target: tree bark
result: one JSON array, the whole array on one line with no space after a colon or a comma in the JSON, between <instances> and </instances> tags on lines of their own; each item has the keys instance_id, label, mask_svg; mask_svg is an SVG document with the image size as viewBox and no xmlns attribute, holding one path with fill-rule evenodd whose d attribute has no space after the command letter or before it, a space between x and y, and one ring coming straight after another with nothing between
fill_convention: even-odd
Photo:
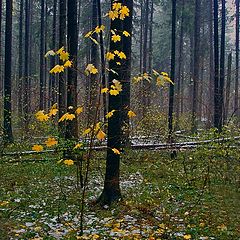
<instances>
[{"instance_id":1,"label":"tree bark","mask_svg":"<svg viewBox=\"0 0 240 240\"><path fill-rule=\"evenodd\" d=\"M64 47L66 47L66 8L66 0L59 0L59 48ZM66 74L64 73L60 73L59 76L59 81L58 90L59 94L58 98L59 112L59 120L66 112ZM63 122L59 122L58 124L59 130L59 135L62 137L64 137L65 131L65 126Z\"/></svg>"},{"instance_id":2,"label":"tree bark","mask_svg":"<svg viewBox=\"0 0 240 240\"><path fill-rule=\"evenodd\" d=\"M7 2L6 0L6 8L5 39L5 64L4 85L4 125L3 123L4 130L4 134L3 139L5 144L14 142L13 141L12 124L12 109L11 98L12 82L11 78L12 70L12 18L13 4L12 0L8 0Z\"/></svg>"},{"instance_id":3,"label":"tree bark","mask_svg":"<svg viewBox=\"0 0 240 240\"><path fill-rule=\"evenodd\" d=\"M223 124L223 120L224 102L224 91L225 73L225 37L226 19L226 1L224 0L222 0L222 19L221 40L221 44L220 63L220 70L219 89L219 114L220 116L218 128L219 131L222 131Z\"/></svg>"},{"instance_id":4,"label":"tree bark","mask_svg":"<svg viewBox=\"0 0 240 240\"><path fill-rule=\"evenodd\" d=\"M171 74L170 76L172 81L175 82L175 67L176 49L176 0L172 0L172 30L171 45L172 43L171 52ZM171 144L172 141L173 125L173 120L174 102L174 84L170 84L169 93L169 101L168 120L168 140Z\"/></svg>"},{"instance_id":5,"label":"tree bark","mask_svg":"<svg viewBox=\"0 0 240 240\"><path fill-rule=\"evenodd\" d=\"M106 169L104 185L104 189L97 202L101 204L101 205L110 204L115 201L121 200L121 194L119 181L120 173L120 155L114 153L112 149L115 148L120 150L122 146L121 142L121 138L123 123L123 119L121 116L121 110L123 109L122 98L124 93L114 96L110 95L109 98L108 111L117 110L111 118L109 118L108 123L107 151ZM125 51L127 56L127 60L123 60L121 66L117 65L116 61L109 61L109 68L116 72L109 71L109 85L111 85L113 80L119 78L119 76L126 76L127 80L130 73L131 51L131 40L126 40L124 36L122 36L121 41L114 43L112 40L110 43L110 52L114 52L116 50L121 51ZM132 7L133 1L128 0L126 1L122 0L118 3L126 4L130 10L130 17L123 20L117 19L111 21L111 29L121 33L125 27L131 32L132 25L131 21L132 17ZM123 80L119 79L123 86L123 91L128 91L129 86L127 82L123 82ZM111 3L113 6L114 0L112 0ZM124 47L124 43L129 45Z\"/></svg>"},{"instance_id":6,"label":"tree bark","mask_svg":"<svg viewBox=\"0 0 240 240\"><path fill-rule=\"evenodd\" d=\"M18 52L19 56L18 61L18 98L18 114L21 120L22 114L22 110L23 112L22 106L23 108L22 104L23 98L22 100L23 91L22 93L23 83L22 85L23 81L23 18L24 4L24 0L21 0L20 5L19 25L19 37Z\"/></svg>"},{"instance_id":7,"label":"tree bark","mask_svg":"<svg viewBox=\"0 0 240 240\"><path fill-rule=\"evenodd\" d=\"M42 110L44 109L44 94L45 88L44 90L45 75L44 58L45 40L45 0L41 0L41 22L40 39L40 76L40 96L39 109Z\"/></svg>"},{"instance_id":8,"label":"tree bark","mask_svg":"<svg viewBox=\"0 0 240 240\"><path fill-rule=\"evenodd\" d=\"M70 0L72 1L68 1L67 10L68 8L67 15L67 33L68 47L69 47L68 51L70 55L71 59L73 63L73 68L69 68L68 70L67 79L67 102L68 110L73 113L76 110L77 106L77 72L74 68L74 65L76 68L77 64L78 39L77 17L77 0ZM65 134L66 139L74 139L74 140L78 138L78 137L77 117L71 121L67 121L66 128L66 136ZM68 108L73 106L72 110Z\"/></svg>"},{"instance_id":9,"label":"tree bark","mask_svg":"<svg viewBox=\"0 0 240 240\"><path fill-rule=\"evenodd\" d=\"M200 0L195 0L195 19L194 26L195 24L194 35L194 55L193 84L193 94L192 101L193 99L192 108L192 132L196 132L197 130L197 118L198 108L199 102L198 104L199 98L198 90L199 82L199 75L200 55L200 6L201 8Z\"/></svg>"},{"instance_id":10,"label":"tree bark","mask_svg":"<svg viewBox=\"0 0 240 240\"><path fill-rule=\"evenodd\" d=\"M24 39L25 43L24 49L25 47L24 58L24 87L23 104L24 122L25 129L26 133L28 132L29 118L28 114L29 114L29 72L29 29L30 22L29 19L29 0L25 0L25 41Z\"/></svg>"},{"instance_id":11,"label":"tree bark","mask_svg":"<svg viewBox=\"0 0 240 240\"><path fill-rule=\"evenodd\" d=\"M235 49L236 47L236 64L235 81L235 87L234 104L234 108L237 118L239 115L239 81L238 79L239 75L239 0L235 0L236 8L236 42Z\"/></svg>"}]
</instances>

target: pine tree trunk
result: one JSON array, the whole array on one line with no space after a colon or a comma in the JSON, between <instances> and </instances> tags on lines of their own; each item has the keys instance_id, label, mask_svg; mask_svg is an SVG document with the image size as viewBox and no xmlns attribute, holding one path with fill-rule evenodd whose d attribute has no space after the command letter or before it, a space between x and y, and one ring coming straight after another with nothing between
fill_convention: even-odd
<instances>
[{"instance_id":1,"label":"pine tree trunk","mask_svg":"<svg viewBox=\"0 0 240 240\"><path fill-rule=\"evenodd\" d=\"M218 128L220 120L221 116L220 118L219 99L219 43L218 24L218 0L214 0L214 127Z\"/></svg>"},{"instance_id":2,"label":"pine tree trunk","mask_svg":"<svg viewBox=\"0 0 240 240\"><path fill-rule=\"evenodd\" d=\"M29 19L29 0L25 0L25 44L24 49L25 47L24 56L24 90L23 103L24 121L25 130L26 134L28 132L29 118L28 113L29 115L29 29L30 22Z\"/></svg>"},{"instance_id":3,"label":"pine tree trunk","mask_svg":"<svg viewBox=\"0 0 240 240\"><path fill-rule=\"evenodd\" d=\"M226 123L226 121L228 118L229 109L230 95L231 86L231 82L232 76L231 78L232 70L232 54L231 52L228 56L228 64L227 75L227 79L225 93L225 110L224 119L224 123Z\"/></svg>"},{"instance_id":4,"label":"pine tree trunk","mask_svg":"<svg viewBox=\"0 0 240 240\"><path fill-rule=\"evenodd\" d=\"M12 0L8 0L7 2L6 0L6 14L5 41L5 64L4 85L4 115L3 113L4 119L4 125L3 123L4 131L4 139L3 139L5 144L14 142L13 141L12 124L12 109L11 98L12 82L11 78L13 77L11 76L12 70L12 18L13 4Z\"/></svg>"},{"instance_id":5,"label":"pine tree trunk","mask_svg":"<svg viewBox=\"0 0 240 240\"><path fill-rule=\"evenodd\" d=\"M236 8L236 42L235 49L236 47L236 64L235 81L235 88L234 105L234 110L236 114L236 116L239 116L239 82L238 77L239 79L239 0L235 0Z\"/></svg>"},{"instance_id":6,"label":"pine tree trunk","mask_svg":"<svg viewBox=\"0 0 240 240\"><path fill-rule=\"evenodd\" d=\"M226 1L224 0L222 0L222 20L221 39L221 45L220 64L220 70L219 89L219 113L220 117L219 121L218 130L220 131L222 130L223 122L224 101L224 90L225 72L225 37L226 19Z\"/></svg>"},{"instance_id":7,"label":"pine tree trunk","mask_svg":"<svg viewBox=\"0 0 240 240\"><path fill-rule=\"evenodd\" d=\"M197 120L198 106L199 96L198 92L199 80L199 75L200 55L200 6L201 8L200 0L195 0L195 21L194 26L195 24L194 35L194 60L193 79L193 94L192 101L193 99L192 110L192 132L196 132L197 130Z\"/></svg>"},{"instance_id":8,"label":"pine tree trunk","mask_svg":"<svg viewBox=\"0 0 240 240\"><path fill-rule=\"evenodd\" d=\"M171 52L171 73L170 77L173 82L175 82L175 67L176 49L176 0L172 0L172 34L171 45L172 43ZM172 140L173 126L173 120L174 102L174 85L172 84L170 84L169 93L169 101L168 120L168 141L171 143L173 139Z\"/></svg>"},{"instance_id":9,"label":"pine tree trunk","mask_svg":"<svg viewBox=\"0 0 240 240\"><path fill-rule=\"evenodd\" d=\"M182 102L182 99L183 97L181 93L182 93L183 85L182 87L182 82L183 76L182 78L183 69L182 71L183 65L183 50L184 26L184 14L185 4L184 0L182 1L181 18L180 32L179 41L179 49L178 68L178 72L177 91L176 96L177 94L176 109L176 130L179 129L179 120Z\"/></svg>"},{"instance_id":10,"label":"pine tree trunk","mask_svg":"<svg viewBox=\"0 0 240 240\"><path fill-rule=\"evenodd\" d=\"M44 63L45 59L44 58L45 40L45 0L41 0L41 22L40 39L40 71L39 69L40 75L40 98L39 109L42 110L44 109L44 90L45 92L44 86L45 78L44 80L45 74L45 70Z\"/></svg>"},{"instance_id":11,"label":"pine tree trunk","mask_svg":"<svg viewBox=\"0 0 240 240\"><path fill-rule=\"evenodd\" d=\"M52 50L56 50L56 38L57 34L56 30L57 24L57 1L54 1L53 8L53 14L52 27L52 31L51 48ZM56 82L56 76L52 74L49 77L49 96L50 104L53 105L57 100L56 93L57 89ZM52 69L56 64L55 58L53 56L50 61L50 69Z\"/></svg>"},{"instance_id":12,"label":"pine tree trunk","mask_svg":"<svg viewBox=\"0 0 240 240\"><path fill-rule=\"evenodd\" d=\"M122 133L121 130L123 126L123 119L120 112L123 108L122 101L121 101L126 93L121 92L121 94L114 96L110 95L109 97L108 112L115 110L114 114L108 121L107 153L106 169L104 185L104 188L102 193L97 201L100 205L110 204L115 201L118 201L121 197L120 185L119 181L120 175L120 155L116 154L111 150L114 148L120 150L122 145L121 142L121 137ZM130 74L131 53L131 40L122 40L126 38L122 35L121 41L116 43L112 41L110 43L110 52L114 52L116 50L121 51L125 51L127 56L127 60L123 60L120 68L115 61L109 61L109 68L116 72L110 71L109 74L109 85L111 85L114 79L118 79L122 82L123 87L123 91L126 91L128 96L129 84L118 78L118 76L126 76L128 82L128 78ZM133 1L128 0L124 1L122 0L118 3L126 4L130 10L130 17L123 19L125 20L116 19L111 21L111 29L116 31L120 33L127 28L131 33L132 25L132 7ZM112 0L111 3L113 6L114 0ZM130 45L124 46L124 43Z\"/></svg>"},{"instance_id":13,"label":"pine tree trunk","mask_svg":"<svg viewBox=\"0 0 240 240\"><path fill-rule=\"evenodd\" d=\"M20 8L19 25L19 38L18 51L19 55L18 64L18 101L18 114L21 120L23 108L22 104L23 98L22 99L23 95L22 89L23 87L23 18L24 4L24 0L21 0L20 4Z\"/></svg>"},{"instance_id":14,"label":"pine tree trunk","mask_svg":"<svg viewBox=\"0 0 240 240\"><path fill-rule=\"evenodd\" d=\"M67 10L68 8L67 15L67 33L68 47L69 47L68 51L70 55L73 66L77 66L77 60L78 42L78 38L77 17L77 0L70 0L72 1L68 1ZM71 109L68 108L68 111L74 113L77 107L77 72L74 68L70 68L68 69L67 78L67 106L70 107L74 107ZM76 118L71 121L68 121L66 125L66 136L65 134L66 139L77 139L78 137L78 133L77 120Z\"/></svg>"},{"instance_id":15,"label":"pine tree trunk","mask_svg":"<svg viewBox=\"0 0 240 240\"><path fill-rule=\"evenodd\" d=\"M59 0L59 48L64 47L66 47L66 8L66 0ZM59 94L58 98L59 112L59 120L66 112L66 74L64 73L60 73L59 76L59 83L58 88ZM59 135L62 137L64 137L65 131L65 127L63 122L59 122L58 124L59 128Z\"/></svg>"}]
</instances>

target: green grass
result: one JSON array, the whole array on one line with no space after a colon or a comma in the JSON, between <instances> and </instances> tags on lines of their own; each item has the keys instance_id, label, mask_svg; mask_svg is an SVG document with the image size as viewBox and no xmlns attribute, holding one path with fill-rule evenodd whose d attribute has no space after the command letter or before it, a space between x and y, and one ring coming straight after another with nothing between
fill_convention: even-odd
<instances>
[{"instance_id":1,"label":"green grass","mask_svg":"<svg viewBox=\"0 0 240 240\"><path fill-rule=\"evenodd\" d=\"M86 219L84 227L90 239L94 239L93 235L97 234L102 239L114 239L112 233L115 228L115 235L120 229L126 231L125 238L120 236L115 239L168 239L182 239L187 235L191 235L191 239L200 239L200 237L214 237L214 239L240 239L239 210L240 190L239 182L240 168L238 154L233 154L234 158L219 157L214 150L198 149L200 150L179 153L177 159L170 159L169 153L154 151L131 151L124 153L121 166L121 173L123 201L106 209L90 204L101 192L101 188L103 184L104 164L104 154L97 154L92 161L89 187L87 193ZM79 232L79 214L81 194L76 187L76 171L74 166L68 167L57 164L58 156L45 155L25 157L21 160L38 158L39 162L31 162L9 163L6 157L0 164L0 239L34 239L34 237L42 237L39 239L75 239ZM53 237L53 232L60 232L67 228L67 234L61 238ZM229 169L229 158L232 162ZM136 220L131 220L128 215Z\"/></svg>"}]
</instances>

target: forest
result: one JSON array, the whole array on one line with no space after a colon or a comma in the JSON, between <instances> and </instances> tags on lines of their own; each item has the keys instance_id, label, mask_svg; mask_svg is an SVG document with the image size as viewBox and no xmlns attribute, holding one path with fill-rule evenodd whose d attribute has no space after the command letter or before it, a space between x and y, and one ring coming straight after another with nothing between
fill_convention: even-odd
<instances>
[{"instance_id":1,"label":"forest","mask_svg":"<svg viewBox=\"0 0 240 240\"><path fill-rule=\"evenodd\" d=\"M240 239L240 157L239 32L239 0L24 0L0 0L0 240L108 239L159 240L165 239L234 240Z\"/></svg>"}]
</instances>

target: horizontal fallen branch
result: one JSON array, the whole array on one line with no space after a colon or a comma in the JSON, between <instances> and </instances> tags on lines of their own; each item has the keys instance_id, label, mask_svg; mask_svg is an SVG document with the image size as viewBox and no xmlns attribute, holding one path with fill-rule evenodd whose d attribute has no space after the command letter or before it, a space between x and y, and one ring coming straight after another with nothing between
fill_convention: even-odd
<instances>
[{"instance_id":1,"label":"horizontal fallen branch","mask_svg":"<svg viewBox=\"0 0 240 240\"><path fill-rule=\"evenodd\" d=\"M230 138L224 138L207 140L199 141L186 142L174 143L171 144L167 143L159 143L139 144L133 144L130 149L137 150L145 149L162 150L185 149L190 149L205 145L212 143L219 143L226 142L232 140L239 140L240 136L236 136L238 137ZM5 153L1 153L0 156L10 156L14 157L14 156L35 155L47 153L55 153L63 151L61 150L46 150L39 152L31 151L13 152ZM107 149L107 145L102 145L100 146L95 146L94 145L93 150L98 151L102 151ZM85 148L86 151L89 148ZM212 148L211 144L209 147Z\"/></svg>"}]
</instances>

